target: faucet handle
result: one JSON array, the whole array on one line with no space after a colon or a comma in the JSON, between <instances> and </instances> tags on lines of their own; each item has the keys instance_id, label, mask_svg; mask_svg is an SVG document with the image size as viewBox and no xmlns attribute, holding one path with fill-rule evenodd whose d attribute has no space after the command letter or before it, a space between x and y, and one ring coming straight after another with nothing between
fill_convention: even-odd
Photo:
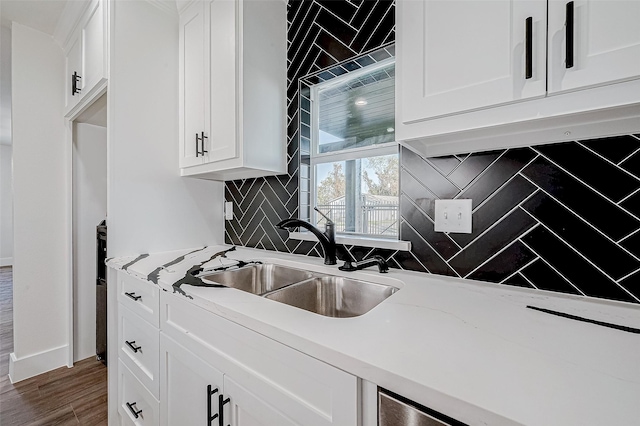
<instances>
[{"instance_id":1,"label":"faucet handle","mask_svg":"<svg viewBox=\"0 0 640 426\"><path fill-rule=\"evenodd\" d=\"M314 206L314 210L318 212L322 217L324 217L327 222L327 223L332 225L334 224L333 221L318 209L317 206Z\"/></svg>"},{"instance_id":2,"label":"faucet handle","mask_svg":"<svg viewBox=\"0 0 640 426\"><path fill-rule=\"evenodd\" d=\"M349 272L358 270L357 269L357 267L352 264L351 261L345 260L343 265L337 268L342 271L347 271Z\"/></svg>"}]
</instances>

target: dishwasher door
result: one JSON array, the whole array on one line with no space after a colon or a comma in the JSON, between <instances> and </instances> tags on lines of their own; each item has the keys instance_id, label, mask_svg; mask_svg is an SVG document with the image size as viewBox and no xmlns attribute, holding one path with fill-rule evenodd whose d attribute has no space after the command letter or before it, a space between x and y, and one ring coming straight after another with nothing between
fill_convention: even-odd
<instances>
[{"instance_id":1,"label":"dishwasher door","mask_svg":"<svg viewBox=\"0 0 640 426\"><path fill-rule=\"evenodd\" d=\"M420 405L404 398L379 388L378 395L378 408L379 426L459 426L464 424Z\"/></svg>"}]
</instances>

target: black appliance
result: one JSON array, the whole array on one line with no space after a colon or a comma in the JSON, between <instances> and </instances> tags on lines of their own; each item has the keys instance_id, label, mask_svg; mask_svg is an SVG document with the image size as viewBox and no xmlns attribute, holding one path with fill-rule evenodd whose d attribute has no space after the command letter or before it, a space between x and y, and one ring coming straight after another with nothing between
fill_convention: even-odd
<instances>
[{"instance_id":1,"label":"black appliance","mask_svg":"<svg viewBox=\"0 0 640 426\"><path fill-rule=\"evenodd\" d=\"M107 231L106 220L103 220L96 228L96 261L96 322L96 357L105 365L107 365L107 284L106 267L105 263L107 252Z\"/></svg>"}]
</instances>

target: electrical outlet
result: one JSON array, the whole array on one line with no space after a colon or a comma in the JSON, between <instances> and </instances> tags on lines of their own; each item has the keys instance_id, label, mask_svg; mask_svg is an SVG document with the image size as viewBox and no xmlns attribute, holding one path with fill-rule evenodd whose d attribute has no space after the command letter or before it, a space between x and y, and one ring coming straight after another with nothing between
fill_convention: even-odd
<instances>
[{"instance_id":1,"label":"electrical outlet","mask_svg":"<svg viewBox=\"0 0 640 426\"><path fill-rule=\"evenodd\" d=\"M228 220L232 220L233 218L233 202L225 202L224 206L225 219Z\"/></svg>"},{"instance_id":2,"label":"electrical outlet","mask_svg":"<svg viewBox=\"0 0 640 426\"><path fill-rule=\"evenodd\" d=\"M439 232L462 233L472 233L472 199L456 199L454 200L435 200L435 231Z\"/></svg>"}]
</instances>

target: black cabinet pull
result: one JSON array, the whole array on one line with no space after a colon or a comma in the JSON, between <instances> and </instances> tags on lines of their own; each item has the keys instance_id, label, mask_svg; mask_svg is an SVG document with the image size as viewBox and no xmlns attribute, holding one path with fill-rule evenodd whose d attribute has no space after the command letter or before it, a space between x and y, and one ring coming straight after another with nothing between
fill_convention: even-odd
<instances>
[{"instance_id":1,"label":"black cabinet pull","mask_svg":"<svg viewBox=\"0 0 640 426\"><path fill-rule=\"evenodd\" d=\"M566 68L572 68L574 65L574 2L572 1L566 4L566 59L565 64Z\"/></svg>"},{"instance_id":2,"label":"black cabinet pull","mask_svg":"<svg viewBox=\"0 0 640 426\"><path fill-rule=\"evenodd\" d=\"M137 346L135 345L135 341L125 341L125 342L131 349L135 353L137 353L140 349L141 351L141 346Z\"/></svg>"},{"instance_id":3,"label":"black cabinet pull","mask_svg":"<svg viewBox=\"0 0 640 426\"><path fill-rule=\"evenodd\" d=\"M200 141L199 135L200 134L196 133L195 143L196 149L196 158L200 155L199 144L199 139Z\"/></svg>"},{"instance_id":4,"label":"black cabinet pull","mask_svg":"<svg viewBox=\"0 0 640 426\"><path fill-rule=\"evenodd\" d=\"M142 410L138 410L132 406L135 406L137 402L129 403L127 401L126 405L136 419L139 418L139 414L142 413Z\"/></svg>"},{"instance_id":5,"label":"black cabinet pull","mask_svg":"<svg viewBox=\"0 0 640 426\"><path fill-rule=\"evenodd\" d=\"M208 153L208 151L204 149L205 147L205 139L209 137L205 136L204 132L201 132L201 136L202 148L201 154L203 157L205 153Z\"/></svg>"},{"instance_id":6,"label":"black cabinet pull","mask_svg":"<svg viewBox=\"0 0 640 426\"><path fill-rule=\"evenodd\" d=\"M78 86L78 80L82 79L80 78L82 77L78 75L77 72L74 71L74 72L71 78L72 78L72 96L75 96L76 93L80 93L81 89Z\"/></svg>"},{"instance_id":7,"label":"black cabinet pull","mask_svg":"<svg viewBox=\"0 0 640 426\"><path fill-rule=\"evenodd\" d=\"M218 418L219 414L218 413L214 414L212 414L213 409L212 405L212 401L211 397L216 393L218 392L218 387L213 390L211 385L208 385L207 390L207 421L209 426L211 426L211 422L217 418Z\"/></svg>"},{"instance_id":8,"label":"black cabinet pull","mask_svg":"<svg viewBox=\"0 0 640 426\"><path fill-rule=\"evenodd\" d=\"M533 56L532 21L532 17L528 17L525 21L525 79L529 79L532 78L532 66Z\"/></svg>"},{"instance_id":9,"label":"black cabinet pull","mask_svg":"<svg viewBox=\"0 0 640 426\"><path fill-rule=\"evenodd\" d=\"M230 398L228 398L224 399L224 397L221 393L219 396L219 426L225 426L224 423L224 405L230 402Z\"/></svg>"},{"instance_id":10,"label":"black cabinet pull","mask_svg":"<svg viewBox=\"0 0 640 426\"><path fill-rule=\"evenodd\" d=\"M129 293L125 292L125 295L129 297L135 301L138 301L143 296L136 296L134 291Z\"/></svg>"}]
</instances>

